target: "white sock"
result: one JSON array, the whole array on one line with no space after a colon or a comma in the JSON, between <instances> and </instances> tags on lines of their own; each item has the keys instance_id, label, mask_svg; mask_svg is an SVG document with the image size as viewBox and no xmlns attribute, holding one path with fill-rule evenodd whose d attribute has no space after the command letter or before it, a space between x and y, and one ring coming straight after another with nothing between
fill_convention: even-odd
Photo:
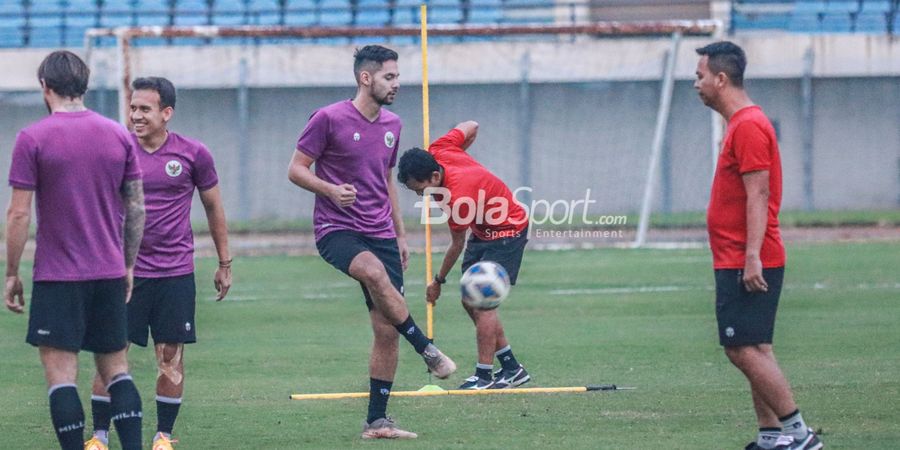
<instances>
[{"instance_id":1,"label":"white sock","mask_svg":"<svg viewBox=\"0 0 900 450\"><path fill-rule=\"evenodd\" d=\"M108 430L95 430L93 434L93 438L94 437L101 441L104 445L108 445L109 441L109 440L108 436L109 432Z\"/></svg>"},{"instance_id":2,"label":"white sock","mask_svg":"<svg viewBox=\"0 0 900 450\"><path fill-rule=\"evenodd\" d=\"M775 448L777 442L782 433L780 429L776 428L760 428L758 433L758 437L756 442L758 446L764 449L771 449Z\"/></svg>"},{"instance_id":3,"label":"white sock","mask_svg":"<svg viewBox=\"0 0 900 450\"><path fill-rule=\"evenodd\" d=\"M794 413L781 421L783 429L783 434L794 438L795 441L801 441L808 435L808 427L805 423L799 410Z\"/></svg>"}]
</instances>

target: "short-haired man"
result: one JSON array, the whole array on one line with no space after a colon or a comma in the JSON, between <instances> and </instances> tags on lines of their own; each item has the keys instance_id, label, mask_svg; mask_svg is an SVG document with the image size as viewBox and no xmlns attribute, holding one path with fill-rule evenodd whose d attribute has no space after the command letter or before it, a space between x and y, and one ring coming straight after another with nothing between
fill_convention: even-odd
<instances>
[{"instance_id":1,"label":"short-haired man","mask_svg":"<svg viewBox=\"0 0 900 450\"><path fill-rule=\"evenodd\" d=\"M441 294L441 288L460 255L465 250L462 266L463 272L479 261L494 261L505 268L513 285L516 281L527 240L528 219L525 210L514 198L506 184L474 159L467 151L476 138L478 125L474 120L459 124L429 146L429 152L415 147L407 151L400 158L398 180L420 196L436 189L435 195L449 211L459 211L459 218L450 214L448 221L451 234L451 243L445 254L442 264L426 291L426 300L434 304ZM466 379L459 389L500 389L516 387L530 381L530 376L513 354L496 309L482 310L461 303L475 325L478 360L474 375ZM501 370L492 375L494 356L501 363ZM482 201L474 215L468 208L468 204ZM472 234L466 243L466 235L470 229ZM483 211L485 217L478 217L478 211Z\"/></svg>"},{"instance_id":2,"label":"short-haired man","mask_svg":"<svg viewBox=\"0 0 900 450\"><path fill-rule=\"evenodd\" d=\"M299 138L289 169L289 179L297 185L316 194L314 216L316 245L321 256L337 269L360 282L369 312L374 338L369 366L370 382L369 409L361 437L365 439L380 438L417 438L416 434L398 428L385 412L398 362L399 335L403 336L423 358L430 372L440 379L446 378L456 370L456 364L428 340L411 317L403 295L403 271L407 265L408 251L392 173L396 160L402 123L399 116L381 107L392 104L399 88L398 54L392 50L378 45L370 45L357 50L354 56L354 73L358 86L355 98L326 106L314 112ZM314 162L315 174L310 168Z\"/></svg>"},{"instance_id":3,"label":"short-haired man","mask_svg":"<svg viewBox=\"0 0 900 450\"><path fill-rule=\"evenodd\" d=\"M224 299L231 285L231 259L229 254L227 227L221 193L212 155L204 144L167 129L167 124L173 118L176 99L175 87L169 80L159 77L136 78L132 84L130 116L134 129L131 137L137 147L138 160L142 170L147 220L144 235L137 258L134 293L128 308L129 341L144 348L148 343L148 329L153 338L158 370L156 387L157 431L153 440L153 450L170 450L174 441L171 436L182 401L184 386L184 344L196 342L195 305L196 292L193 261L194 245L190 219L193 194L196 189L205 209L209 228L219 259L219 266L214 276L214 284L218 292L217 300ZM95 435L85 448L104 449L108 441L109 421L109 396L95 377L92 401Z\"/></svg>"},{"instance_id":4,"label":"short-haired man","mask_svg":"<svg viewBox=\"0 0 900 450\"><path fill-rule=\"evenodd\" d=\"M775 318L782 285L786 258L778 221L782 187L782 175L779 149L774 129L760 107L754 104L742 86L746 60L743 49L730 42L717 42L698 49L699 59L694 86L704 104L722 115L729 122L719 155L707 215L710 244L713 255L716 286L716 313L721 344L730 360L748 379L759 427L758 440L747 445L747 449L821 449L823 445L812 429L806 425L794 401L790 387L774 356L772 345Z\"/></svg>"},{"instance_id":5,"label":"short-haired man","mask_svg":"<svg viewBox=\"0 0 900 450\"><path fill-rule=\"evenodd\" d=\"M144 226L144 212L141 174L135 147L124 127L86 108L82 100L88 85L89 69L79 57L69 51L56 51L45 57L37 72L49 116L21 130L17 137L8 179L13 190L7 217L7 265L4 295L7 308L19 314L24 310L24 291L17 271L28 236L32 198L36 200L37 225L32 294L27 341L38 348L48 384L51 420L62 450L83 449L84 413L76 387L79 350L93 351L100 382L110 394L110 414L118 432L123 450L140 450L142 413L141 398L128 372L127 353L126 303L131 293L134 266Z\"/></svg>"}]
</instances>

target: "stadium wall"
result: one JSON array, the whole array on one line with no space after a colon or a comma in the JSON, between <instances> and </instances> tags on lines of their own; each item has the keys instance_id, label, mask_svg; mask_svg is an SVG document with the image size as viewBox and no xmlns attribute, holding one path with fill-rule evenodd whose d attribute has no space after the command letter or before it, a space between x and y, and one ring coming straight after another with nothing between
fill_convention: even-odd
<instances>
[{"instance_id":1,"label":"stadium wall","mask_svg":"<svg viewBox=\"0 0 900 450\"><path fill-rule=\"evenodd\" d=\"M627 214L639 209L658 104L662 57L669 43L666 39L575 40L564 42L512 42L434 43L430 55L432 140L460 120L475 119L482 125L473 153L513 187L526 183L533 188L531 199L577 201L590 191L591 214ZM171 129L206 141L216 157L230 218L287 220L311 217L313 197L288 183L285 171L300 130L316 107L354 95L350 70L352 45L265 45L253 46L144 47L136 50L133 75L167 75L179 88L177 112ZM886 36L816 35L785 35L736 37L749 53L748 90L777 125L783 156L785 209L802 209L805 205L801 82L804 52L812 48L813 124L812 183L815 209L890 209L900 206L900 73L900 45ZM696 57L692 50L710 40L689 37L681 44L666 152L654 210L695 211L705 208L712 168L710 113L697 99L691 85ZM33 75L46 50L0 51L5 73L0 81L0 169L6 174L16 130L46 114ZM422 146L419 48L400 45L403 88L392 108L405 119L401 147ZM92 55L93 85L87 101L92 108L114 117L116 110L114 51L105 47ZM240 155L238 85L241 58L247 62L249 148ZM415 216L414 196L403 191L404 213ZM523 147L529 146L531 158L523 160ZM194 208L199 219L203 208Z\"/></svg>"}]
</instances>

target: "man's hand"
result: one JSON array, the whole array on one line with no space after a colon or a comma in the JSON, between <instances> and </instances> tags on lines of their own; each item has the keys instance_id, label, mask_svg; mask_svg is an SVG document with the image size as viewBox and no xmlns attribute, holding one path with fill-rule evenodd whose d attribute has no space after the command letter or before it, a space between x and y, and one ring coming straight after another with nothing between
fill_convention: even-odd
<instances>
[{"instance_id":1,"label":"man's hand","mask_svg":"<svg viewBox=\"0 0 900 450\"><path fill-rule=\"evenodd\" d=\"M441 294L441 284L434 280L426 287L426 301L434 305Z\"/></svg>"},{"instance_id":2,"label":"man's hand","mask_svg":"<svg viewBox=\"0 0 900 450\"><path fill-rule=\"evenodd\" d=\"M397 237L397 241L398 247L400 253L402 268L403 272L407 270L409 263L409 251L408 244L405 237Z\"/></svg>"},{"instance_id":3,"label":"man's hand","mask_svg":"<svg viewBox=\"0 0 900 450\"><path fill-rule=\"evenodd\" d=\"M11 275L6 277L6 282L4 292L5 303L7 308L11 311L20 314L24 312L24 294L23 285L18 275Z\"/></svg>"},{"instance_id":4,"label":"man's hand","mask_svg":"<svg viewBox=\"0 0 900 450\"><path fill-rule=\"evenodd\" d=\"M126 295L125 298L126 304L130 302L132 294L134 281L134 268L132 267L127 269L125 280Z\"/></svg>"},{"instance_id":5,"label":"man's hand","mask_svg":"<svg viewBox=\"0 0 900 450\"><path fill-rule=\"evenodd\" d=\"M767 292L768 287L762 273L762 262L758 255L747 255L742 280L744 285L748 292Z\"/></svg>"},{"instance_id":6,"label":"man's hand","mask_svg":"<svg viewBox=\"0 0 900 450\"><path fill-rule=\"evenodd\" d=\"M341 207L343 208L351 206L355 202L357 190L353 185L345 183L343 184L334 186L329 193L329 198Z\"/></svg>"},{"instance_id":7,"label":"man's hand","mask_svg":"<svg viewBox=\"0 0 900 450\"><path fill-rule=\"evenodd\" d=\"M214 285L217 292L216 301L220 301L225 298L232 284L232 276L230 264L224 267L220 265L215 274L214 279Z\"/></svg>"}]
</instances>

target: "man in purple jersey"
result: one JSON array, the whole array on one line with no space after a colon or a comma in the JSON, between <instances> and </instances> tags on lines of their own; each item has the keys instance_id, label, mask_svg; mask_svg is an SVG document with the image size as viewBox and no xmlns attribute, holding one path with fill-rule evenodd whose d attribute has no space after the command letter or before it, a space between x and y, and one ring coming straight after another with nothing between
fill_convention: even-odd
<instances>
[{"instance_id":1,"label":"man in purple jersey","mask_svg":"<svg viewBox=\"0 0 900 450\"><path fill-rule=\"evenodd\" d=\"M289 179L297 185L316 194L314 214L315 237L320 255L334 267L360 282L369 312L374 338L369 366L370 388L368 416L363 428L362 438L416 438L416 434L398 428L385 413L398 361L398 334L403 335L423 357L429 370L439 378L446 378L456 370L455 363L430 342L413 320L403 297L403 273L408 261L408 251L392 173L396 160L402 123L398 116L381 106L392 104L399 87L398 55L394 51L378 45L369 45L355 52L354 73L358 86L355 97L322 108L314 112L300 136L289 169ZM316 166L314 174L310 168L314 162Z\"/></svg>"},{"instance_id":2,"label":"man in purple jersey","mask_svg":"<svg viewBox=\"0 0 900 450\"><path fill-rule=\"evenodd\" d=\"M206 212L209 227L219 258L219 265L214 277L214 284L218 292L217 301L225 297L232 283L227 227L218 179L210 151L200 142L167 130L167 124L174 115L176 92L172 83L165 78L150 77L133 80L130 118L134 126L133 139L142 171L147 217L144 235L137 258L133 298L128 306L128 337L132 343L144 347L148 345L148 328L153 338L158 368L156 399L158 424L153 446L154 450L170 450L174 441L171 436L181 403L184 386L183 352L185 343L196 343L195 309L194 250L190 216L193 193L197 189ZM94 385L92 404L94 419L94 436L89 443L102 450L108 441L109 421L109 398L97 376Z\"/></svg>"},{"instance_id":3,"label":"man in purple jersey","mask_svg":"<svg viewBox=\"0 0 900 450\"><path fill-rule=\"evenodd\" d=\"M73 52L56 51L45 57L37 72L49 116L19 131L13 153L8 182L13 190L7 217L7 264L4 294L6 307L16 313L24 312L24 292L18 266L27 240L32 198L36 200L37 225L32 297L26 342L38 347L48 387L51 418L61 449L78 450L83 449L84 412L76 387L79 350L93 351L97 372L110 397L110 412L124 450L141 449L141 398L128 372L126 304L131 294L134 268L144 226L143 192L136 150L125 128L84 107L83 98L89 79L89 68Z\"/></svg>"}]
</instances>

